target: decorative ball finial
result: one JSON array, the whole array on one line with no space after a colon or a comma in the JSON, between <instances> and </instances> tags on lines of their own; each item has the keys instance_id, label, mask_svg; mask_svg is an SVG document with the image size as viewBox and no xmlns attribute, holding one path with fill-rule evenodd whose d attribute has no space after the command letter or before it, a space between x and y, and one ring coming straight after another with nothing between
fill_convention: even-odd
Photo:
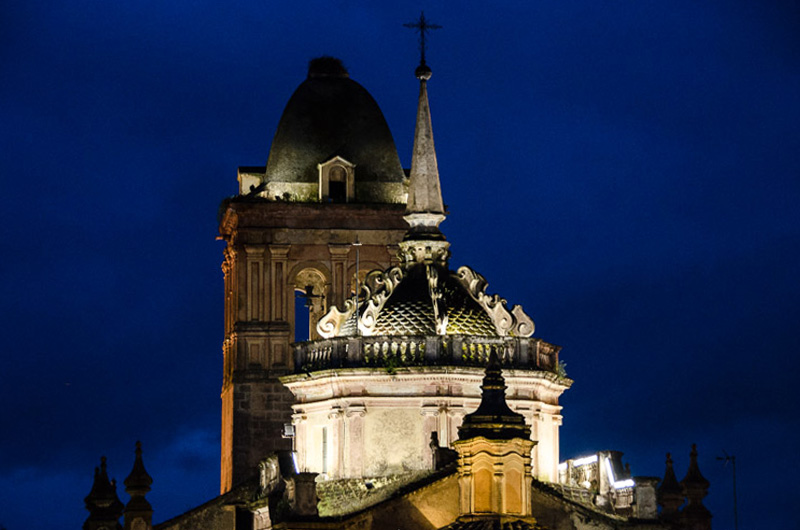
<instances>
[{"instance_id":1,"label":"decorative ball finial","mask_svg":"<svg viewBox=\"0 0 800 530\"><path fill-rule=\"evenodd\" d=\"M432 71L427 65L423 63L418 66L415 70L415 75L418 79L422 81L426 81L430 79L432 75Z\"/></svg>"}]
</instances>

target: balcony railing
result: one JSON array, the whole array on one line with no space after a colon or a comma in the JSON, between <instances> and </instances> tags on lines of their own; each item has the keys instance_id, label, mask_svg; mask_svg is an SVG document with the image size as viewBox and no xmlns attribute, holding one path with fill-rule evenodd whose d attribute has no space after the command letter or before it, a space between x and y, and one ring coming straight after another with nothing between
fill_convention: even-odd
<instances>
[{"instance_id":1,"label":"balcony railing","mask_svg":"<svg viewBox=\"0 0 800 530\"><path fill-rule=\"evenodd\" d=\"M449 335L445 336L363 336L341 337L298 343L294 344L295 366L298 373L337 368L356 367L383 367L390 370L405 366L485 366L492 351L498 355L504 367L546 371L555 373L559 371L558 353L561 348L536 338L514 337L483 337Z\"/></svg>"}]
</instances>

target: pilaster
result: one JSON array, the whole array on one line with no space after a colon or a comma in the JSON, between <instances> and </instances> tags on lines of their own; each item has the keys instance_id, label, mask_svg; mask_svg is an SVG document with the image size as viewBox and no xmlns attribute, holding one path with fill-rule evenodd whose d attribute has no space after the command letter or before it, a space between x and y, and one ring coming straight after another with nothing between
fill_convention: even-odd
<instances>
[{"instance_id":1,"label":"pilaster","mask_svg":"<svg viewBox=\"0 0 800 530\"><path fill-rule=\"evenodd\" d=\"M352 245L350 244L328 244L331 263L331 283L332 287L331 292L331 302L330 306L344 307L344 302L345 294L348 290L348 280L347 273L348 269L347 262Z\"/></svg>"}]
</instances>

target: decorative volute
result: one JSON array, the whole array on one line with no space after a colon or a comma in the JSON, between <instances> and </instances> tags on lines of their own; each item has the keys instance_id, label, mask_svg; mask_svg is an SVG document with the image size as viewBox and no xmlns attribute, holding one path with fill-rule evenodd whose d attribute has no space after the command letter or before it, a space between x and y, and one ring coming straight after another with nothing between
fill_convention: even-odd
<instances>
[{"instance_id":1,"label":"decorative volute","mask_svg":"<svg viewBox=\"0 0 800 530\"><path fill-rule=\"evenodd\" d=\"M673 467L673 462L670 453L666 453L666 467L663 480L657 491L658 497L658 503L662 508L662 517L669 519L675 516L684 501L683 491L676 477Z\"/></svg>"},{"instance_id":2,"label":"decorative volute","mask_svg":"<svg viewBox=\"0 0 800 530\"><path fill-rule=\"evenodd\" d=\"M485 293L487 283L485 278L468 267L461 267L455 274L448 269L449 244L438 227L445 215L433 137L427 90L427 82L433 73L425 63L424 58L416 71L420 86L412 162L405 219L410 225L400 246L400 266L383 271L373 271L368 274L361 289L364 301L357 304L352 299L345 300L343 311L334 306L318 321L317 332L324 338L352 335L464 335L502 337L530 337L534 331L534 322L518 305L508 309L505 298ZM415 27L432 28L422 19Z\"/></svg>"},{"instance_id":3,"label":"decorative volute","mask_svg":"<svg viewBox=\"0 0 800 530\"><path fill-rule=\"evenodd\" d=\"M137 440L136 444L134 465L131 472L124 482L126 489L131 498L125 508L124 526L125 530L148 530L152 528L152 507L144 496L151 490L152 479L145 469L142 458L142 453L141 442Z\"/></svg>"},{"instance_id":4,"label":"decorative volute","mask_svg":"<svg viewBox=\"0 0 800 530\"><path fill-rule=\"evenodd\" d=\"M118 497L116 491L116 482L108 479L106 457L102 456L100 467L95 468L93 484L90 492L84 500L87 509L90 513L83 526L83 530L98 530L102 528L110 530L118 530L122 528L119 522L124 506Z\"/></svg>"}]
</instances>

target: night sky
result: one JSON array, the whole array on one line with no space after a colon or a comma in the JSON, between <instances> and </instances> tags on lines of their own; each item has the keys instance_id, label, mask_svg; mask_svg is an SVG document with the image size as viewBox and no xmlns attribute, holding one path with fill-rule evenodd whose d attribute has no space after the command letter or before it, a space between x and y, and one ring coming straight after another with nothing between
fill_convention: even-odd
<instances>
[{"instance_id":1,"label":"night sky","mask_svg":"<svg viewBox=\"0 0 800 530\"><path fill-rule=\"evenodd\" d=\"M4 246L0 300L3 362L0 372L0 525L10 530L80 527L87 514L82 505L101 455L109 457L109 473L121 482L131 470L135 440L142 439L146 466L155 481L149 497L158 523L210 498L218 493L223 282L216 220L219 201L237 192L236 166L264 164L284 104L305 77L308 59L324 54L337 56L381 105L405 167L409 167L418 88L416 35L402 26L421 12L444 28L431 35L428 62L434 71L429 90L444 198L451 213L441 228L453 245L452 267L468 264L488 278L489 289L524 307L537 323L536 336L559 345L574 385L563 397L562 459L611 448L623 451L635 475L663 476L665 452L672 451L679 480L685 474L691 442L698 443L701 470L712 483L707 501L717 530L733 528L731 469L715 459L725 451L737 457L740 528L796 528L796 450L800 446L797 377L800 367L800 4L795 0L761 2L615 1L401 2L395 7L359 0L325 2L6 0L0 8L0 225Z\"/></svg>"}]
</instances>

